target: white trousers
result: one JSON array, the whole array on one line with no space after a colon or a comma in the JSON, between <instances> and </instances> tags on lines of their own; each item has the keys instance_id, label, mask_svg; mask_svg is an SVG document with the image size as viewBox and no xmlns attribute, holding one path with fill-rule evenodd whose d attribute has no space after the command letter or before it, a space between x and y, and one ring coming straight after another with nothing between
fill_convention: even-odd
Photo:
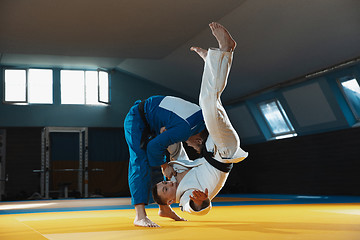
<instances>
[{"instance_id":1,"label":"white trousers","mask_svg":"<svg viewBox=\"0 0 360 240\"><path fill-rule=\"evenodd\" d=\"M220 97L226 86L232 62L233 52L223 52L218 49L210 48L207 55L204 68L199 99L199 104L202 110L204 120L210 136L214 144L214 151L220 154L221 159L217 159L223 162L238 162L244 159L248 156L248 153L244 151L240 148L240 139L237 133L233 127L221 102Z\"/></svg>"}]
</instances>

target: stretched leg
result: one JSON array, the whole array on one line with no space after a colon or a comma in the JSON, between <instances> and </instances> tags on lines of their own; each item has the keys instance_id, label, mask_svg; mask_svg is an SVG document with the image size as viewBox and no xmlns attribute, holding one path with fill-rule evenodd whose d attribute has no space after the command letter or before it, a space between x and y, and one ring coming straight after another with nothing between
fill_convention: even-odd
<instances>
[{"instance_id":1,"label":"stretched leg","mask_svg":"<svg viewBox=\"0 0 360 240\"><path fill-rule=\"evenodd\" d=\"M135 166L130 162L135 159L130 159L129 168L129 186L131 194L132 204L134 204L136 213L134 221L134 226L151 227L160 227L156 223L152 222L147 216L145 208L145 204L147 204L149 200L150 178L150 167L146 165L139 166L139 164L134 163L138 166Z\"/></svg>"},{"instance_id":2,"label":"stretched leg","mask_svg":"<svg viewBox=\"0 0 360 240\"><path fill-rule=\"evenodd\" d=\"M217 147L222 158L237 158L237 152L246 157L248 154L240 149L240 139L234 128L233 128L220 99L222 93L226 86L228 76L232 63L233 51L236 47L236 43L227 30L221 25L217 23L212 23L209 25L212 32L219 44L219 49L209 49L206 54L204 71L203 75L199 100L200 106L202 110L207 129L214 142ZM240 161L244 158L233 161L234 160L228 160L228 162L235 162ZM195 51L202 57L196 50Z\"/></svg>"},{"instance_id":3,"label":"stretched leg","mask_svg":"<svg viewBox=\"0 0 360 240\"><path fill-rule=\"evenodd\" d=\"M142 130L140 126L141 120L137 110L132 108L126 118L124 124L125 133L125 137L129 147L130 158L129 163L129 173L128 178L129 182L129 186L131 194L132 203L135 207L136 214L134 222L134 226L151 227L159 227L156 223L152 222L147 216L145 208L145 204L147 204L149 200L151 178L150 177L150 168L149 164L147 160L146 152L140 148L140 142Z\"/></svg>"}]
</instances>

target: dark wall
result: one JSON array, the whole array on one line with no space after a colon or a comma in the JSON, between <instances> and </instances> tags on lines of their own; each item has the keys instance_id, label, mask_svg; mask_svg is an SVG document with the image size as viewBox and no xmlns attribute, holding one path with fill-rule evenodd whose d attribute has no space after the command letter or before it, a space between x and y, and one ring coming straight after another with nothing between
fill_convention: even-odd
<instances>
[{"instance_id":1,"label":"dark wall","mask_svg":"<svg viewBox=\"0 0 360 240\"><path fill-rule=\"evenodd\" d=\"M5 183L5 197L3 200L9 199L16 200L21 200L27 197L34 192L40 192L40 179L39 175L32 172L33 169L40 169L41 149L41 128L6 128L6 173L8 176L8 182Z\"/></svg>"},{"instance_id":2,"label":"dark wall","mask_svg":"<svg viewBox=\"0 0 360 240\"><path fill-rule=\"evenodd\" d=\"M249 152L249 157L239 164L235 164L221 193L261 193L284 194L333 195L360 195L360 128L349 129L314 135L298 137L244 146L243 149ZM89 172L89 194L101 194L105 196L129 196L127 180L128 158L128 152L122 128L89 128L89 168L104 169L104 172ZM6 184L6 197L2 200L21 200L25 199L35 192L39 192L39 175L32 172L33 169L40 169L41 155L41 128L6 128L7 133L6 146L6 171L10 179ZM51 177L53 191L58 187L57 182L76 182L76 178L69 173ZM52 168L72 168L75 163L55 159L52 163Z\"/></svg>"},{"instance_id":3,"label":"dark wall","mask_svg":"<svg viewBox=\"0 0 360 240\"><path fill-rule=\"evenodd\" d=\"M249 152L249 157L241 163L235 165L222 192L241 193L267 193L290 194L329 195L360 195L360 128L349 129L320 134L292 138L258 144L243 146L243 149Z\"/></svg>"},{"instance_id":4,"label":"dark wall","mask_svg":"<svg viewBox=\"0 0 360 240\"><path fill-rule=\"evenodd\" d=\"M89 195L118 196L130 196L127 179L129 153L127 145L124 137L124 132L122 128L89 128ZM36 169L41 169L41 127L6 127L8 128L1 128L6 130L6 172L8 176L8 180L5 184L5 195L2 200L25 200L36 192L40 193L40 174L32 171ZM67 169L74 169L78 168L79 162L79 148L78 135L74 137L74 133L50 133L50 140L51 156L50 167L51 170ZM69 190L69 197L76 197L80 194L71 195L72 192L77 191L77 172L62 172L50 171L50 191L55 191L50 196L55 198L59 197L59 193L55 192L60 190L60 183L70 183ZM100 169L104 171L91 171L94 169Z\"/></svg>"}]
</instances>

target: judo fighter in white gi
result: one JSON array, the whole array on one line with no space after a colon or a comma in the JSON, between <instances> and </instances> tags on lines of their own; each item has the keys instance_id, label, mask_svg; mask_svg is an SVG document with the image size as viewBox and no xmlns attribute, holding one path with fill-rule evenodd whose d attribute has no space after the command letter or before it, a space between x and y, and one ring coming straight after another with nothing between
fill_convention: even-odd
<instances>
[{"instance_id":1,"label":"judo fighter in white gi","mask_svg":"<svg viewBox=\"0 0 360 240\"><path fill-rule=\"evenodd\" d=\"M207 138L198 138L194 140L200 144L192 146L198 151L202 151L203 157L192 161L188 160L186 153L180 143L171 145L168 149L171 155L171 160L168 164L175 170L176 174L171 177L171 181L164 181L155 185L153 189L153 196L155 201L160 205L169 205L173 203L179 203L181 210L192 214L203 215L208 213L211 208L211 201L218 193L224 185L231 169L233 163L238 163L246 158L249 154L240 148L240 140L238 135L232 126L221 102L220 97L226 85L236 43L226 29L218 23L209 24L212 33L220 44L218 49L211 48L207 50L197 47L192 47L191 50L196 52L205 62L199 98L199 104L202 110L205 124L209 134Z\"/></svg>"}]
</instances>

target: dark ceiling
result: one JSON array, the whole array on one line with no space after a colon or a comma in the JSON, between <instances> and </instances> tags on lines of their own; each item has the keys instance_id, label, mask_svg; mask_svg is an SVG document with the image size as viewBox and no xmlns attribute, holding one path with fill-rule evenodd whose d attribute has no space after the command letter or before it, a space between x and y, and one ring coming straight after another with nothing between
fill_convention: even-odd
<instances>
[{"instance_id":1,"label":"dark ceiling","mask_svg":"<svg viewBox=\"0 0 360 240\"><path fill-rule=\"evenodd\" d=\"M199 91L201 75L203 65L202 60L188 49L193 45L200 46L205 48L217 45L207 25L212 21L217 21L227 27L238 43L228 87L223 95L224 102L230 102L258 91L355 58L360 57L360 0L354 0L206 0L104 0L100 1L90 0L0 0L0 65L44 66L75 68L81 67L92 68L96 67L115 68L137 75L148 80L196 99Z\"/></svg>"}]
</instances>

